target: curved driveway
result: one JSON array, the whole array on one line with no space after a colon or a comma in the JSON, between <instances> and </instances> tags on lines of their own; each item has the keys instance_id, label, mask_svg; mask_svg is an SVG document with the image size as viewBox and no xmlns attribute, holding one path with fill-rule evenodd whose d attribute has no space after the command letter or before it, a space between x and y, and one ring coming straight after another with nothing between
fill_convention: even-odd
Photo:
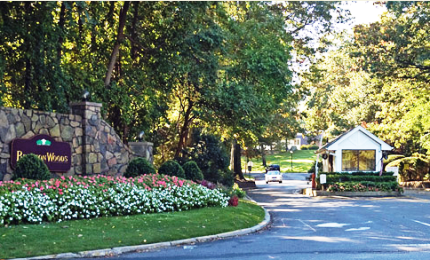
<instances>
[{"instance_id":1,"label":"curved driveway","mask_svg":"<svg viewBox=\"0 0 430 260\"><path fill-rule=\"evenodd\" d=\"M272 217L273 223L265 230L244 236L210 242L163 249L157 251L125 254L112 259L169 259L173 260L186 259L320 259L430 259L430 196L390 198L349 198L339 197L311 198L298 194L299 189L308 186L302 174L284 174L284 180L283 184L273 183L265 184L262 174L257 174L257 189L250 191L249 195L268 210Z\"/></svg>"}]
</instances>

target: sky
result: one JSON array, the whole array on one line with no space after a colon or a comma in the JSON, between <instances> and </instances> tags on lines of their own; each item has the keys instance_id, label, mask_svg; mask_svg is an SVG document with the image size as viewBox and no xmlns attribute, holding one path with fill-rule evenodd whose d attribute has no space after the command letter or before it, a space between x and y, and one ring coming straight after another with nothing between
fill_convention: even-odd
<instances>
[{"instance_id":1,"label":"sky","mask_svg":"<svg viewBox=\"0 0 430 260\"><path fill-rule=\"evenodd\" d=\"M344 3L345 7L349 9L353 17L353 25L362 24L368 24L376 21L379 20L380 15L385 11L386 11L386 7L376 4L375 6L374 2L376 1L344 1Z\"/></svg>"}]
</instances>

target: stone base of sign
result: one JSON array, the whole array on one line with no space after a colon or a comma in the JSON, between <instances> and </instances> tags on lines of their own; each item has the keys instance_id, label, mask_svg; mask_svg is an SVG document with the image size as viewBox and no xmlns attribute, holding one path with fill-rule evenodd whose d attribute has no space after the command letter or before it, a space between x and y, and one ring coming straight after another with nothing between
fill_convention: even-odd
<instances>
[{"instance_id":1,"label":"stone base of sign","mask_svg":"<svg viewBox=\"0 0 430 260\"><path fill-rule=\"evenodd\" d=\"M135 147L140 147L135 152L129 147L134 145L129 142L129 146L123 143L121 139L112 127L107 122L103 120L101 113L102 104L90 102L76 102L70 104L70 114L64 114L33 110L25 110L12 108L0 107L0 180L9 180L14 171L11 167L11 143L15 138L28 139L36 135L43 134L48 135L57 142L66 142L70 144L71 154L71 168L66 172L57 172L54 176L90 175L101 174L114 176L123 174L130 160L135 157L144 157L148 159L152 162L152 144L147 142L143 142L144 145L138 143Z\"/></svg>"},{"instance_id":2,"label":"stone base of sign","mask_svg":"<svg viewBox=\"0 0 430 260\"><path fill-rule=\"evenodd\" d=\"M377 197L398 196L402 196L401 192L390 191L392 192L386 191L378 191L356 192L347 191L341 192L332 192L319 190L315 190L311 188L302 189L302 190L301 194L314 197L319 196L333 196L354 197Z\"/></svg>"}]
</instances>

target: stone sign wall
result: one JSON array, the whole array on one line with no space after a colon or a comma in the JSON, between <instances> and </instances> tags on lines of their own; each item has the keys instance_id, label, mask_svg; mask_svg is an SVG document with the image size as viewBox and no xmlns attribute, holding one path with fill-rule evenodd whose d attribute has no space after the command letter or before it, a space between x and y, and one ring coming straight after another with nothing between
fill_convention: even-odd
<instances>
[{"instance_id":1,"label":"stone sign wall","mask_svg":"<svg viewBox=\"0 0 430 260\"><path fill-rule=\"evenodd\" d=\"M10 145L12 140L16 138L26 139L38 134L46 134L58 141L70 143L72 151L71 169L65 173L56 173L60 175L71 176L77 174L83 174L88 175L95 174L118 175L123 174L131 158L143 155L152 162L152 143L146 142L134 143L131 145L132 151L128 146L124 144L111 126L102 119L100 111L102 104L89 102L70 103L71 110L71 114L62 114L31 110L24 110L0 107L0 180L6 180L10 179L13 171L10 164Z\"/></svg>"}]
</instances>

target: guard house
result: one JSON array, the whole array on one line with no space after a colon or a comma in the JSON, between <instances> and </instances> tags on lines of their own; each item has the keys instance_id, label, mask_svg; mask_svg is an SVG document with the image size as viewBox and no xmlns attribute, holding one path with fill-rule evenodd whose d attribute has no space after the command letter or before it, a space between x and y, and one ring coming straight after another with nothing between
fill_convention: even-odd
<instances>
[{"instance_id":1,"label":"guard house","mask_svg":"<svg viewBox=\"0 0 430 260\"><path fill-rule=\"evenodd\" d=\"M383 151L391 151L393 148L361 126L357 126L338 137L334 140L321 147L316 153L322 155L323 161L323 167L322 171L327 172L347 172L364 171L375 172L381 170L382 164Z\"/></svg>"}]
</instances>

